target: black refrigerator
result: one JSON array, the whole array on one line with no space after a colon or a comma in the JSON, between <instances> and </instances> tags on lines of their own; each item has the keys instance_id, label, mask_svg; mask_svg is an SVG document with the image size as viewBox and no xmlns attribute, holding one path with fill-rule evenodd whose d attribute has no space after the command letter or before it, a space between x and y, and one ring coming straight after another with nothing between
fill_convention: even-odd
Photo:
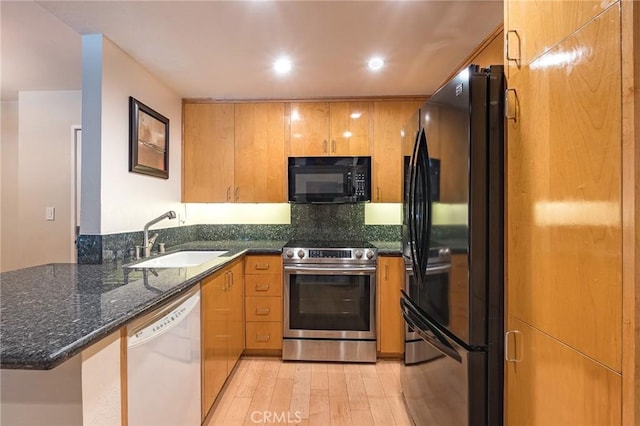
<instances>
[{"instance_id":1,"label":"black refrigerator","mask_svg":"<svg viewBox=\"0 0 640 426\"><path fill-rule=\"evenodd\" d=\"M439 352L439 356L416 364L403 366L401 374L402 391L409 414L416 425L501 425L503 421L503 377L504 290L503 273L504 251L504 99L505 82L502 65L484 69L472 64L440 88L419 110L419 124L408 167L405 192L403 234L404 252L413 269L414 278L400 301L403 316L408 327ZM430 280L427 270L430 248L448 246L452 253L452 269L448 280Z\"/></svg>"}]
</instances>

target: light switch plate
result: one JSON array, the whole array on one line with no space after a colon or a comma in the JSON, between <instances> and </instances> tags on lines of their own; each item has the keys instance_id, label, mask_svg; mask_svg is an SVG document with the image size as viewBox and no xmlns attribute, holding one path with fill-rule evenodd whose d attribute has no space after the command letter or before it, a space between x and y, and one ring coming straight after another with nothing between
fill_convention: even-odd
<instances>
[{"instance_id":1,"label":"light switch plate","mask_svg":"<svg viewBox=\"0 0 640 426\"><path fill-rule=\"evenodd\" d=\"M45 219L48 221L54 221L55 219L55 207L46 207L45 212Z\"/></svg>"}]
</instances>

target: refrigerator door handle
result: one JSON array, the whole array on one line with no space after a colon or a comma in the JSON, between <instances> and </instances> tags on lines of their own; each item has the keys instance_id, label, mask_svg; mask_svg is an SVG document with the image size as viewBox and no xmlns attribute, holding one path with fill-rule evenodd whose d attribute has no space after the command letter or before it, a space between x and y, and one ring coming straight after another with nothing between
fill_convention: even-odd
<instances>
[{"instance_id":1,"label":"refrigerator door handle","mask_svg":"<svg viewBox=\"0 0 640 426\"><path fill-rule=\"evenodd\" d=\"M412 261L415 275L419 282L423 282L426 274L431 231L431 177L430 162L425 129L423 128L419 133L414 146L410 179L409 204L409 229L410 239L413 244L410 245Z\"/></svg>"},{"instance_id":2,"label":"refrigerator door handle","mask_svg":"<svg viewBox=\"0 0 640 426\"><path fill-rule=\"evenodd\" d=\"M433 346L439 351L445 355L459 362L462 362L462 357L458 352L446 339L441 333L419 318L419 314L413 310L407 299L403 296L400 300L402 315L409 326L413 328L418 335Z\"/></svg>"}]
</instances>

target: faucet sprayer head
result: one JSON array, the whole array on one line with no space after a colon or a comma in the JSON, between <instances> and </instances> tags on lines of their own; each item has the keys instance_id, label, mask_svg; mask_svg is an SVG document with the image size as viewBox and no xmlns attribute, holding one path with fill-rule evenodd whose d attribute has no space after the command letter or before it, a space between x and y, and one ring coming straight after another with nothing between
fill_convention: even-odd
<instances>
[{"instance_id":1,"label":"faucet sprayer head","mask_svg":"<svg viewBox=\"0 0 640 426\"><path fill-rule=\"evenodd\" d=\"M169 219L173 219L176 218L176 213L173 211L169 211L167 214L167 218Z\"/></svg>"}]
</instances>

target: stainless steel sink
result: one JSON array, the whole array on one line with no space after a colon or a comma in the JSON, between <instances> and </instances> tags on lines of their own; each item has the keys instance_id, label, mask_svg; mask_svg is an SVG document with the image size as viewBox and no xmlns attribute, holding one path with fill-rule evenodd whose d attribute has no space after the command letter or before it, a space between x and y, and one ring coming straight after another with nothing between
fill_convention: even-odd
<instances>
[{"instance_id":1,"label":"stainless steel sink","mask_svg":"<svg viewBox=\"0 0 640 426\"><path fill-rule=\"evenodd\" d=\"M228 252L225 250L217 250L213 251L181 251L145 260L136 264L127 265L128 268L170 268L191 267L196 266L209 261Z\"/></svg>"}]
</instances>

